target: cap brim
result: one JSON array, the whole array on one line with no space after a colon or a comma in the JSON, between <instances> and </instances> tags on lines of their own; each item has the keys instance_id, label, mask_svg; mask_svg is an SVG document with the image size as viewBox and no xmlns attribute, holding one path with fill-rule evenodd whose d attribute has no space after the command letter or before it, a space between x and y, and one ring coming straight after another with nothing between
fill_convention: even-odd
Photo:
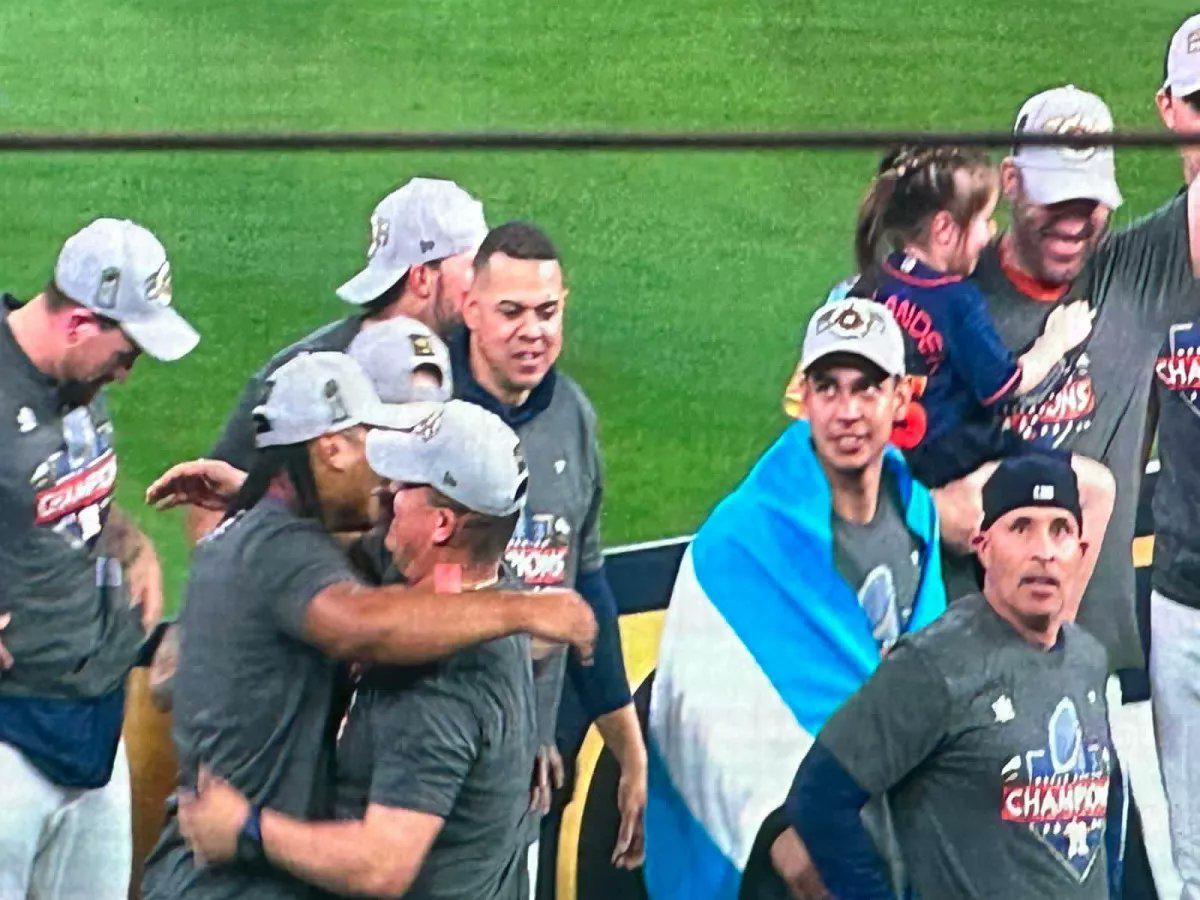
<instances>
[{"instance_id":1,"label":"cap brim","mask_svg":"<svg viewBox=\"0 0 1200 900\"><path fill-rule=\"evenodd\" d=\"M118 323L126 335L147 354L161 361L175 361L190 353L199 343L200 335L188 322L173 309L164 306L151 316L135 321L126 320Z\"/></svg>"},{"instance_id":2,"label":"cap brim","mask_svg":"<svg viewBox=\"0 0 1200 900\"><path fill-rule=\"evenodd\" d=\"M423 417L429 413L429 403L387 403L379 402L372 404L357 417L360 424L373 428L389 430L402 430L411 429L420 422Z\"/></svg>"},{"instance_id":3,"label":"cap brim","mask_svg":"<svg viewBox=\"0 0 1200 900\"><path fill-rule=\"evenodd\" d=\"M381 266L368 266L358 274L337 288L336 293L343 301L357 305L363 305L371 302L395 285L408 271L408 266L398 269L388 269Z\"/></svg>"},{"instance_id":4,"label":"cap brim","mask_svg":"<svg viewBox=\"0 0 1200 900\"><path fill-rule=\"evenodd\" d=\"M1169 89L1171 93L1172 97L1182 99L1200 91L1200 74L1187 79L1167 80L1164 85L1164 89Z\"/></svg>"},{"instance_id":5,"label":"cap brim","mask_svg":"<svg viewBox=\"0 0 1200 900\"><path fill-rule=\"evenodd\" d=\"M814 364L831 355L838 354L843 354L856 356L866 360L881 370L887 375L899 377L905 375L905 371L894 371L894 364L883 358L883 353L864 352L864 340L857 338L851 338L822 346L818 351L802 357L799 366L800 371L807 372Z\"/></svg>"},{"instance_id":6,"label":"cap brim","mask_svg":"<svg viewBox=\"0 0 1200 900\"><path fill-rule=\"evenodd\" d=\"M1070 200L1085 199L1094 200L1114 210L1122 205L1123 199L1114 178L1081 169L1061 168L1043 168L1025 165L1019 166L1025 191L1034 202L1040 205L1050 205Z\"/></svg>"}]
</instances>

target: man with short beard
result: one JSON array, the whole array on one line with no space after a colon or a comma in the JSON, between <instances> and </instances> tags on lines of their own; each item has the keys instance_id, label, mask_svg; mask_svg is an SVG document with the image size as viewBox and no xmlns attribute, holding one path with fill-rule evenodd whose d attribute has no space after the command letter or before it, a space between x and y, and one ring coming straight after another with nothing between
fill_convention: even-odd
<instances>
[{"instance_id":1,"label":"man with short beard","mask_svg":"<svg viewBox=\"0 0 1200 900\"><path fill-rule=\"evenodd\" d=\"M1127 229L1107 235L1108 216L1120 203L1111 148L1079 149L1022 145L1019 137L1024 132L1061 134L1110 131L1113 121L1106 105L1096 96L1068 85L1030 97L1018 113L1014 153L1002 164L1002 188L1012 207L1012 225L983 253L974 276L998 333L1011 350L1019 353L1039 335L1050 312L1060 304L1086 298L1095 312L1091 338L1065 358L1052 388L1041 398L1011 402L1004 411L1008 426L1033 446L1062 449L1098 460L1110 468L1117 487L1113 513L1090 580L1065 611L1105 644L1111 672L1144 668L1143 649L1135 613L1136 589L1131 551L1140 486L1151 377L1164 335L1172 323L1194 317L1200 303L1194 271L1200 239L1197 192L1183 193ZM945 540L965 552L981 518L979 487L995 466L991 463L965 479L935 491ZM1114 677L1109 684L1114 743L1129 764L1134 798L1158 791L1155 776L1135 769L1133 761L1153 754L1140 744L1150 736L1137 704L1122 705L1120 686ZM974 575L967 557L949 557L946 567L949 596L961 596L973 590Z\"/></svg>"},{"instance_id":2,"label":"man with short beard","mask_svg":"<svg viewBox=\"0 0 1200 900\"><path fill-rule=\"evenodd\" d=\"M0 512L0 626L8 622L0 655L0 702L0 897L86 897L110 900L127 896L131 858L129 773L121 738L126 680L162 610L162 574L153 545L114 504L119 459L103 388L126 380L142 352L165 362L180 359L195 347L200 337L172 307L171 270L164 248L148 230L127 220L100 218L66 240L46 288L22 306L6 295L0 314Z\"/></svg>"}]
</instances>

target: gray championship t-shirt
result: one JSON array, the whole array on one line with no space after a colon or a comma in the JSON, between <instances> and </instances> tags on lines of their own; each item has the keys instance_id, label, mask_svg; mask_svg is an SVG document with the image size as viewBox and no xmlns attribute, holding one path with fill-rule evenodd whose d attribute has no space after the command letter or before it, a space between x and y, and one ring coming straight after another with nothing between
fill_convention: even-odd
<instances>
[{"instance_id":1,"label":"gray championship t-shirt","mask_svg":"<svg viewBox=\"0 0 1200 900\"><path fill-rule=\"evenodd\" d=\"M181 646L174 690L173 737L179 760L181 787L193 787L199 763L204 762L255 803L301 819L328 818L331 812L332 770L328 727L336 664L304 641L304 619L310 601L327 586L356 579L343 553L318 522L300 518L279 501L269 498L224 523L197 544L180 624ZM237 864L199 869L181 836L172 807L164 831L148 862L142 890L145 898L275 898L307 896L310 889L275 869Z\"/></svg>"},{"instance_id":2,"label":"gray championship t-shirt","mask_svg":"<svg viewBox=\"0 0 1200 900\"><path fill-rule=\"evenodd\" d=\"M15 341L7 321L7 309L0 307L0 447L0 613L12 613L11 621L0 637L17 662L0 679L0 696L68 699L101 697L121 687L144 641L138 610L131 610L119 565L97 553L116 483L118 462L108 410L102 393L84 405L76 405L63 395L58 384L37 369Z\"/></svg>"},{"instance_id":3,"label":"gray championship t-shirt","mask_svg":"<svg viewBox=\"0 0 1200 900\"><path fill-rule=\"evenodd\" d=\"M1129 228L1106 237L1065 298L1056 301L1034 299L1019 290L1002 271L995 243L984 252L974 276L999 334L1013 353L1023 353L1042 331L1048 314L1059 304L1086 297L1095 313L1093 332L1084 345L1069 354L1049 392L1036 398L1018 398L1002 411L1007 426L1036 446L1062 449L1100 460L1110 468L1117 483L1115 506L1096 567L1077 619L1106 646L1113 669L1140 667L1145 663L1135 617L1135 581L1131 550L1142 471L1142 454L1151 381L1162 340L1171 323L1193 317L1200 308L1200 292L1192 274L1188 238L1186 196L1181 196ZM951 598L968 589L963 575L970 569L960 557L947 577Z\"/></svg>"},{"instance_id":4,"label":"gray championship t-shirt","mask_svg":"<svg viewBox=\"0 0 1200 900\"><path fill-rule=\"evenodd\" d=\"M244 471L248 471L254 461L256 428L252 413L255 407L261 403L266 380L279 367L304 352L344 352L361 330L364 318L363 314L357 314L324 326L275 354L262 368L251 377L239 397L237 405L227 420L220 436L209 454L210 458L222 460Z\"/></svg>"},{"instance_id":5,"label":"gray championship t-shirt","mask_svg":"<svg viewBox=\"0 0 1200 900\"><path fill-rule=\"evenodd\" d=\"M837 570L855 592L872 625L873 633L884 653L893 645L910 620L920 579L920 544L907 526L894 478L884 477L874 518L866 524L851 523L834 513L832 517L834 559Z\"/></svg>"},{"instance_id":6,"label":"gray championship t-shirt","mask_svg":"<svg viewBox=\"0 0 1200 900\"><path fill-rule=\"evenodd\" d=\"M1156 388L1159 401L1158 442L1160 469L1153 500L1153 517L1155 529L1152 582L1154 589L1175 601L1194 608L1200 608L1200 465L1195 454L1200 447L1200 319L1194 318L1170 326L1156 366Z\"/></svg>"},{"instance_id":7,"label":"gray championship t-shirt","mask_svg":"<svg viewBox=\"0 0 1200 900\"><path fill-rule=\"evenodd\" d=\"M420 669L373 668L367 672L357 687L338 742L337 818L362 818L369 804L428 813L446 820L407 896L416 900L526 900L526 850L534 834L535 817L529 813L529 787L537 746L533 687L528 638L522 635L495 640L463 651L443 663Z\"/></svg>"},{"instance_id":8,"label":"gray championship t-shirt","mask_svg":"<svg viewBox=\"0 0 1200 900\"><path fill-rule=\"evenodd\" d=\"M1090 634L1072 623L1064 626L1056 646L1046 652L1027 643L993 611L981 594L962 598L932 625L899 641L869 681L827 721L818 738L866 792L888 795L909 876L916 895L927 898L1107 898L1108 884L1104 843L1112 756L1105 703L1106 664L1104 649Z\"/></svg>"},{"instance_id":9,"label":"gray championship t-shirt","mask_svg":"<svg viewBox=\"0 0 1200 900\"><path fill-rule=\"evenodd\" d=\"M596 427L596 413L580 387L570 378L557 371L552 398L545 410L515 428L529 469L527 498L504 557L505 569L513 583L532 590L575 587L577 572L593 572L603 565L600 523L603 489L602 466ZM540 742L552 745L568 651L560 649L535 664Z\"/></svg>"}]
</instances>

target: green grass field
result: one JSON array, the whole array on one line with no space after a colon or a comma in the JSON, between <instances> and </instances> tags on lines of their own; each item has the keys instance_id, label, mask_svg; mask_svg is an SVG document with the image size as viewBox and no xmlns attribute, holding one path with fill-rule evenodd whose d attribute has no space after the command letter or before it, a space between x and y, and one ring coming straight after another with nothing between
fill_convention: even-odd
<instances>
[{"instance_id":1,"label":"green grass field","mask_svg":"<svg viewBox=\"0 0 1200 900\"><path fill-rule=\"evenodd\" d=\"M173 259L176 301L205 335L198 351L178 365L141 364L130 384L112 392L124 469L119 494L162 548L173 605L186 571L181 517L140 510L143 487L169 463L205 452L245 378L276 348L348 310L332 293L363 261L369 211L381 196L415 173L454 177L484 200L490 222L525 216L544 225L562 247L572 288L565 367L581 381L599 409L609 475L604 532L610 544L692 530L783 424L779 397L807 311L848 268L853 209L874 161L864 153L373 153L3 155L5 210L0 229L4 287L26 298L47 279L62 239L99 213L135 218L160 235ZM0 130L264 129L566 129L1007 128L1024 96L1068 80L1106 97L1120 127L1153 127L1163 47L1186 10L1165 0L1099 6L1074 0L1054 4L917 2L883 3L681 0L669 4L455 0L400 2L281 0L49 0L0 5ZM1117 163L1127 201L1118 221L1150 209L1176 188L1180 170L1171 152L1125 152Z\"/></svg>"}]
</instances>

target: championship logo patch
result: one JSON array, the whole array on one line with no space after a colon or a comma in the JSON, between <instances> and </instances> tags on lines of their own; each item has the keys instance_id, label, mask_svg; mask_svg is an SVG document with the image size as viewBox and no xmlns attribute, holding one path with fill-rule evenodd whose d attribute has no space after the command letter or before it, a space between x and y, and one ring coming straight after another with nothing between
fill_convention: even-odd
<instances>
[{"instance_id":1,"label":"championship logo patch","mask_svg":"<svg viewBox=\"0 0 1200 900\"><path fill-rule=\"evenodd\" d=\"M1163 385L1181 399L1195 415L1200 415L1200 327L1195 323L1181 323L1170 326L1167 343L1162 356L1158 357L1155 367L1156 376Z\"/></svg>"},{"instance_id":2,"label":"championship logo patch","mask_svg":"<svg viewBox=\"0 0 1200 900\"><path fill-rule=\"evenodd\" d=\"M1100 852L1105 834L1111 761L1107 745L1084 736L1075 705L1070 698L1062 697L1050 717L1047 728L1047 743L1012 757L1002 770L1001 817L1004 821L1024 825L1050 852L1079 883L1086 879Z\"/></svg>"},{"instance_id":3,"label":"championship logo patch","mask_svg":"<svg viewBox=\"0 0 1200 900\"><path fill-rule=\"evenodd\" d=\"M88 408L73 409L63 419L63 445L34 469L30 481L34 494L34 521L37 526L49 528L60 535L75 549L91 544L101 533L114 490L118 471L117 457L112 446L111 426L106 420L96 425Z\"/></svg>"},{"instance_id":4,"label":"championship logo patch","mask_svg":"<svg viewBox=\"0 0 1200 900\"><path fill-rule=\"evenodd\" d=\"M1088 355L1085 351L1073 362L1068 362L1050 390L1037 395L1018 398L1006 406L1004 417L1004 427L1015 432L1023 439L1049 449L1058 448L1071 436L1090 429L1094 419L1096 400Z\"/></svg>"},{"instance_id":5,"label":"championship logo patch","mask_svg":"<svg viewBox=\"0 0 1200 900\"><path fill-rule=\"evenodd\" d=\"M551 514L528 514L523 510L505 553L505 564L512 574L529 587L545 587L561 585L565 580L571 540L571 527L565 518Z\"/></svg>"},{"instance_id":6,"label":"championship logo patch","mask_svg":"<svg viewBox=\"0 0 1200 900\"><path fill-rule=\"evenodd\" d=\"M411 427L400 430L406 433L410 433L427 443L439 433L441 427L443 414L440 408L430 413Z\"/></svg>"}]
</instances>

